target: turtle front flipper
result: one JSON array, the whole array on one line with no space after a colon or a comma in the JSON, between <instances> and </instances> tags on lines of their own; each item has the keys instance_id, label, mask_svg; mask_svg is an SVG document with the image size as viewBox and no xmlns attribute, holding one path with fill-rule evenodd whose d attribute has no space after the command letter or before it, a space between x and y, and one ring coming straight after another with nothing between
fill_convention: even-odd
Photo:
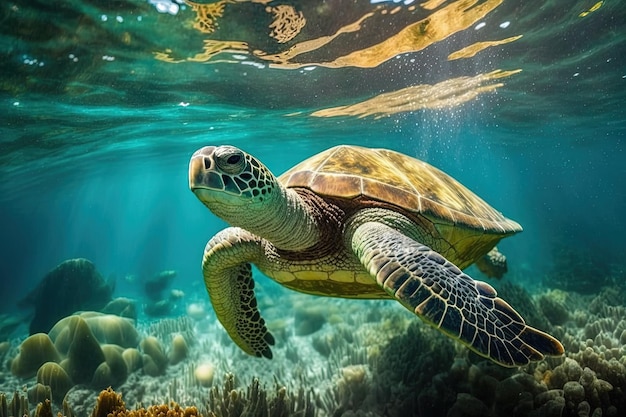
<instances>
[{"instance_id":1,"label":"turtle front flipper","mask_svg":"<svg viewBox=\"0 0 626 417\"><path fill-rule=\"evenodd\" d=\"M218 319L222 324L233 341L248 354L260 357L273 358L270 346L274 344L274 339L265 326L265 322L258 311L250 262L256 262L263 254L263 250L261 240L242 229L236 228L227 228L216 235L208 242L205 250L202 264L205 284Z\"/></svg>"},{"instance_id":2,"label":"turtle front flipper","mask_svg":"<svg viewBox=\"0 0 626 417\"><path fill-rule=\"evenodd\" d=\"M565 353L562 344L552 336L526 325L522 317L503 300L497 297L496 291L488 284L474 280L436 252L390 227L379 222L367 222L356 227L351 236L352 249L361 262L384 290L420 317L452 338L457 339L474 351L504 366L519 366L543 359L545 355L557 356Z\"/></svg>"}]
</instances>

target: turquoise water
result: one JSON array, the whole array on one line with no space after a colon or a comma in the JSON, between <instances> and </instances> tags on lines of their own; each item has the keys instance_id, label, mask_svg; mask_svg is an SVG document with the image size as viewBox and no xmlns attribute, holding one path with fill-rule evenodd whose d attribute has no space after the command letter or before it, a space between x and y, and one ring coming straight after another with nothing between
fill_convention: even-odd
<instances>
[{"instance_id":1,"label":"turquoise water","mask_svg":"<svg viewBox=\"0 0 626 417\"><path fill-rule=\"evenodd\" d=\"M188 189L187 171L190 154L204 145L232 144L257 156L277 175L319 151L340 144L390 148L426 161L447 172L523 227L524 232L498 245L507 256L510 271L503 280L519 284L535 294L552 289L600 293L603 285L615 284L624 307L626 208L626 9L617 1L454 1L425 3L312 1L302 2L226 2L212 33L198 31L196 10L189 4L172 2L70 0L59 3L12 1L0 5L0 177L0 294L4 295L0 313L23 316L17 304L52 269L66 259L88 258L103 276L116 281L115 296L143 298L139 282L164 270L177 270L175 286L185 292L185 303L207 302L200 269L202 251L207 240L226 225L207 210ZM290 40L271 35L272 11L289 3L306 18L306 25ZM397 95L393 103L378 101L362 114L357 103L419 85L427 87ZM465 58L451 59L452 54L472 45L502 40ZM267 56L292 51L306 43L317 46L292 57L270 60ZM408 48L395 36L417 21ZM565 266L572 265L571 284L551 277ZM201 53L209 40L223 51L212 56ZM397 109L400 102L423 103L412 110ZM351 105L357 110L347 115L336 108ZM23 327L10 334L10 338L25 338ZM387 40L384 48L359 53ZM508 72L496 78L485 75L497 70ZM473 267L468 271L478 279L486 279ZM345 31L329 42L323 38ZM584 267L574 267L569 258L580 262Z\"/></svg>"}]
</instances>

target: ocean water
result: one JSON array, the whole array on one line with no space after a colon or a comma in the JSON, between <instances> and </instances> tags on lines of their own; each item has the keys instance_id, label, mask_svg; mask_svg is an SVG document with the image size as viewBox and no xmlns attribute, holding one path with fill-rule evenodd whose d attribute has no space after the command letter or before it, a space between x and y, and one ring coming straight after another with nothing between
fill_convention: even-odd
<instances>
[{"instance_id":1,"label":"ocean water","mask_svg":"<svg viewBox=\"0 0 626 417\"><path fill-rule=\"evenodd\" d=\"M599 409L607 415L624 412L626 335L620 339L626 302L626 218L626 10L619 1L388 1L262 1L68 0L57 3L16 0L0 4L0 286L2 318L20 322L0 333L0 342L9 342L6 352L0 351L0 391L10 392L35 383L34 376L18 378L10 366L27 334L34 304L22 301L60 262L76 258L90 259L104 279L114 283L113 296L134 299L139 313L135 324L143 338L160 319L179 320L196 341L186 362L154 379L144 398L120 382L113 388L145 405L174 399L190 403L208 398L195 384L186 397L184 384L171 388L172 380L184 381L195 364L212 359L221 373L234 372L243 391L255 375L274 396L274 375L292 392L317 388L317 415L467 415L472 406L493 415L529 415L548 402L536 399L541 392L552 392L564 416ZM523 228L525 232L503 240L498 247L506 254L509 271L502 280L487 282L506 293L509 284L524 290L549 321L543 329L566 341L566 358L613 387L593 395L577 377L551 383L546 373L558 374L564 358L509 373L486 372L499 383L529 374L535 383L533 408L524 408L514 400L481 398L463 385L442 394L436 375L468 382L472 376L455 368L461 357L467 369L480 368L482 362L422 323L418 331L409 326L419 321L393 302L359 302L311 297L290 293L255 271L260 307L266 306L271 321L284 323L273 364L241 354L216 322L204 288L200 265L205 242L225 226L189 192L187 174L190 155L203 145L235 145L258 157L277 175L319 151L341 144L388 148L424 160L450 174ZM380 349L411 349L397 340L417 332L437 349L443 342L457 353L440 364L407 372L430 397L391 394L394 389L384 385L379 357L364 347L347 362L311 349L312 340L331 340L343 324L366 327L379 323L369 333L385 333ZM165 291L178 290L164 314L146 314L145 281L167 269L177 272ZM303 315L320 316L319 307L333 316L318 333L290 336ZM351 380L345 366L365 366L367 384L345 391ZM571 313L567 321L552 319L548 299ZM202 305L207 316L188 323L189 305ZM343 309L358 318L379 311L381 318L341 322ZM601 356L595 368L581 356L585 346ZM570 382L584 386L587 392L580 399L563 387ZM588 323L615 320L594 333ZM85 384L86 395L92 405L98 390ZM143 381L141 370L127 377L135 386ZM489 280L473 266L466 271L476 279ZM603 303L613 308L605 310L588 307ZM162 398L157 387L170 386Z\"/></svg>"}]
</instances>

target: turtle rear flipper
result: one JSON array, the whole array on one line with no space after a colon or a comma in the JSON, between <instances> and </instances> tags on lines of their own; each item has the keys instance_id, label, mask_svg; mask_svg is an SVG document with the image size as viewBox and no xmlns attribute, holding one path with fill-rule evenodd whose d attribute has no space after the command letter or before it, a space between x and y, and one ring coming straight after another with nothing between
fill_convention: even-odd
<instances>
[{"instance_id":1,"label":"turtle rear flipper","mask_svg":"<svg viewBox=\"0 0 626 417\"><path fill-rule=\"evenodd\" d=\"M250 262L254 262L262 253L261 243L259 239L244 230L236 228L228 228L219 233L208 242L205 251L203 261L203 271L205 284L217 317L233 341L248 354L259 357L273 358L272 352L269 346L274 344L274 339L265 325L264 319L260 316L254 291L254 284Z\"/></svg>"},{"instance_id":2,"label":"turtle rear flipper","mask_svg":"<svg viewBox=\"0 0 626 417\"><path fill-rule=\"evenodd\" d=\"M508 269L507 264L506 256L499 251L497 247L493 247L489 252L475 261L475 264L479 270L489 278L494 278L501 279Z\"/></svg>"},{"instance_id":3,"label":"turtle rear flipper","mask_svg":"<svg viewBox=\"0 0 626 417\"><path fill-rule=\"evenodd\" d=\"M381 223L370 222L359 225L354 231L351 240L352 249L365 267L385 291L427 322L452 338L460 341L477 353L504 366L519 366L543 359L545 355L555 356L563 354L563 347L559 341L547 334L526 325L522 317L503 300L497 297L496 291L487 284L473 279L432 249Z\"/></svg>"}]
</instances>

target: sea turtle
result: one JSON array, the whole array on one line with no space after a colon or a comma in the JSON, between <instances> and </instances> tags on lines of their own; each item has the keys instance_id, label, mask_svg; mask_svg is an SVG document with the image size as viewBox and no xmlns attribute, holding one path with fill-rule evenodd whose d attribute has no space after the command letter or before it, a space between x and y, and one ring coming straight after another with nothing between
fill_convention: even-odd
<instances>
[{"instance_id":1,"label":"sea turtle","mask_svg":"<svg viewBox=\"0 0 626 417\"><path fill-rule=\"evenodd\" d=\"M561 343L553 337L527 325L519 314L496 294L490 285L473 279L461 270L489 252L501 238L522 231L519 224L506 218L450 176L426 163L394 151L342 145L324 151L302 162L277 178L255 157L233 146L206 146L196 151L190 159L189 184L192 191L210 211L232 225L216 234L206 245L202 265L205 284L218 318L234 342L248 354L271 358L274 341L259 313L254 293L251 264L285 287L309 294L350 298L392 298L450 337L458 340L479 354L505 366L517 366L564 353Z\"/></svg>"}]
</instances>

